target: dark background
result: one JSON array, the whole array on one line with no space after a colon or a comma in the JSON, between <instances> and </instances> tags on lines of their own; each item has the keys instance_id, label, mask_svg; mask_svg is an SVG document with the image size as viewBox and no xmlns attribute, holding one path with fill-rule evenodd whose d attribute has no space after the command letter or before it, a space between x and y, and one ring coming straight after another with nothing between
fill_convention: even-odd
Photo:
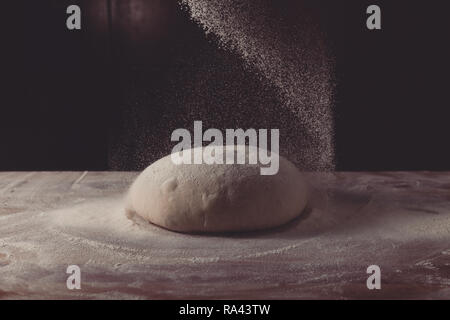
<instances>
[{"instance_id":1,"label":"dark background","mask_svg":"<svg viewBox=\"0 0 450 320\"><path fill-rule=\"evenodd\" d=\"M119 104L128 96L126 83L134 80L133 68L128 67L131 62L152 70L149 65L170 63L170 45L186 27L185 17L180 14L175 0L93 0L89 1L43 0L34 1L10 0L2 3L1 69L2 91L0 98L0 170L108 170L109 146L114 139L121 120ZM449 130L448 119L449 65L447 5L445 1L422 1L304 0L317 11L330 42L330 47L336 58L336 149L338 170L450 170ZM79 4L82 9L82 31L70 31L66 29L66 7L71 4ZM369 4L378 4L382 10L382 31L370 31L366 29L366 9ZM276 3L288 6L291 1L283 0ZM154 74L153 81L157 83L159 74Z\"/></svg>"}]
</instances>

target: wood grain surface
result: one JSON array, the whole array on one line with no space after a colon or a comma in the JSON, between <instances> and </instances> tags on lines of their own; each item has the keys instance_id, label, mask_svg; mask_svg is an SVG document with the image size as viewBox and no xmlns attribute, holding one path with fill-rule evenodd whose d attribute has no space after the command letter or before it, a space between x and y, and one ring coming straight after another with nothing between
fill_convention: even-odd
<instances>
[{"instance_id":1,"label":"wood grain surface","mask_svg":"<svg viewBox=\"0 0 450 320\"><path fill-rule=\"evenodd\" d=\"M300 218L283 227L265 232L238 234L198 235L174 233L151 225L146 226L129 221L124 215L121 199L137 174L133 172L0 172L0 298L41 299L54 298L77 299L89 298L152 299L172 299L179 298L202 299L220 298L231 299L347 299L450 298L450 173L412 172L350 173L305 173L311 189L310 205ZM73 264L79 265L82 271L82 290L71 291L66 288L66 267ZM368 265L380 265L382 290L367 290Z\"/></svg>"}]
</instances>

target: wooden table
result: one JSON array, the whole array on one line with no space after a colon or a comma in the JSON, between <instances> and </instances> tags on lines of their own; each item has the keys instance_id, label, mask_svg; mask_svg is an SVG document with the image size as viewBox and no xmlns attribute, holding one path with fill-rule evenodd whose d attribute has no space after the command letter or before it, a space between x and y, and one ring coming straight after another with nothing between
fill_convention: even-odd
<instances>
[{"instance_id":1,"label":"wooden table","mask_svg":"<svg viewBox=\"0 0 450 320\"><path fill-rule=\"evenodd\" d=\"M123 213L122 198L137 173L131 172L1 172L0 177L0 298L54 298L77 299L89 298L208 299L215 298L234 299L375 298L450 298L450 173L412 172L348 173L305 173L312 191L309 208L298 219L283 227L266 232L220 235L192 235L175 233L127 219ZM68 265L79 265L82 276L82 290L67 290ZM381 270L381 290L368 290L366 268L377 264Z\"/></svg>"}]
</instances>

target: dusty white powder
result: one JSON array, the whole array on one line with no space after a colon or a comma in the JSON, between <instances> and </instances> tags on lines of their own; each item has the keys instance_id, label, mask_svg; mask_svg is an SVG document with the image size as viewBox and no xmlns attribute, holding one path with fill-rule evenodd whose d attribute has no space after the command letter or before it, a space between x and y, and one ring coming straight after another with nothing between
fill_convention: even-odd
<instances>
[{"instance_id":1,"label":"dusty white powder","mask_svg":"<svg viewBox=\"0 0 450 320\"><path fill-rule=\"evenodd\" d=\"M270 10L270 1L222 0L181 0L181 4L190 14L193 20L203 27L206 33L215 35L223 48L236 51L245 61L249 65L258 70L261 76L275 86L278 90L279 96L285 107L286 112L290 111L295 116L299 126L303 128L306 134L304 138L309 144L302 152L308 154L307 164L314 170L329 170L334 168L334 159L332 97L333 93L332 74L332 61L327 52L323 37L315 22L299 12L297 25L288 25Z\"/></svg>"},{"instance_id":2,"label":"dusty white powder","mask_svg":"<svg viewBox=\"0 0 450 320\"><path fill-rule=\"evenodd\" d=\"M359 298L368 294L365 286L367 266L376 263L382 266L384 283L383 297L404 298L406 286L409 297L448 297L449 272L450 204L448 196L450 174L392 173L369 174L362 173L305 174L312 188L311 209L306 215L286 226L267 232L205 236L174 233L139 220L130 220L125 216L123 196L136 173L88 173L79 181L80 173L0 173L0 298L231 298L237 295L250 298ZM82 290L74 293L66 288L66 267L75 264L81 267L82 273ZM358 291L354 283L360 283L364 291Z\"/></svg>"}]
</instances>

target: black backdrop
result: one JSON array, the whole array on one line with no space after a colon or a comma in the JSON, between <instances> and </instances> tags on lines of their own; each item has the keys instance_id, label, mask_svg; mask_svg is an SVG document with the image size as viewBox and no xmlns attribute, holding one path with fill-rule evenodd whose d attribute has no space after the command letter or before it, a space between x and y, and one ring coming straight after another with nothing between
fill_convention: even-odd
<instances>
[{"instance_id":1,"label":"black backdrop","mask_svg":"<svg viewBox=\"0 0 450 320\"><path fill-rule=\"evenodd\" d=\"M124 98L123 82L133 78L133 68L124 68L130 58L143 64L149 61L164 63L167 49L184 23L175 12L176 0L131 0L127 3L171 1L159 15L143 20L142 31L154 19L159 19L161 26L146 45L136 48L134 41L141 30L130 29L125 18L111 13L108 4L127 5L117 0L68 1L64 0L6 0L1 3L2 24L1 66L2 92L0 98L0 170L108 170L108 143L115 136L121 117L117 104ZM450 170L450 162L448 112L449 30L446 1L415 1L400 0L378 1L355 0L339 1L308 1L321 12L322 23L331 41L331 46L336 58L336 76L338 80L335 105L337 170ZM65 9L70 4L79 4L83 10L83 30L78 32L68 31L65 26ZM370 3L382 6L382 31L368 31L365 27L365 9ZM147 58L139 61L141 55Z\"/></svg>"}]
</instances>

